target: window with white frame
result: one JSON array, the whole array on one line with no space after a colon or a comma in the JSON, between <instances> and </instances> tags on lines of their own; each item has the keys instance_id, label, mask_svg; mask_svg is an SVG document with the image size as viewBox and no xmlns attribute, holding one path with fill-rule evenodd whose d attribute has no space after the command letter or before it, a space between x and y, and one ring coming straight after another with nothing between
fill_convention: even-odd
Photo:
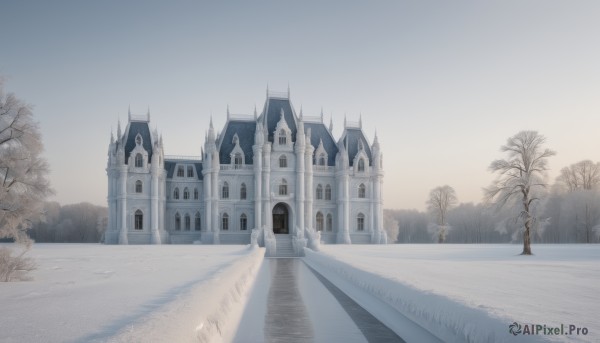
<instances>
[{"instance_id":1,"label":"window with white frame","mask_svg":"<svg viewBox=\"0 0 600 343\"><path fill-rule=\"evenodd\" d=\"M194 173L193 168L192 166L188 166L187 169L187 176L188 178L192 178L194 177Z\"/></svg>"},{"instance_id":2,"label":"window with white frame","mask_svg":"<svg viewBox=\"0 0 600 343\"><path fill-rule=\"evenodd\" d=\"M196 212L195 217L195 231L200 231L201 229L201 219L200 212Z\"/></svg>"},{"instance_id":3,"label":"window with white frame","mask_svg":"<svg viewBox=\"0 0 600 343\"><path fill-rule=\"evenodd\" d=\"M179 166L177 170L177 177L184 177L184 168L183 166Z\"/></svg>"},{"instance_id":4,"label":"window with white frame","mask_svg":"<svg viewBox=\"0 0 600 343\"><path fill-rule=\"evenodd\" d=\"M237 152L234 156L234 163L235 169L240 169L243 164L243 159L242 154L238 153Z\"/></svg>"},{"instance_id":5,"label":"window with white frame","mask_svg":"<svg viewBox=\"0 0 600 343\"><path fill-rule=\"evenodd\" d=\"M365 170L365 164L364 159L360 158L362 159L359 159L358 164L358 171L360 172L364 172Z\"/></svg>"},{"instance_id":6,"label":"window with white frame","mask_svg":"<svg viewBox=\"0 0 600 343\"><path fill-rule=\"evenodd\" d=\"M318 184L317 188L316 189L316 199L318 200L322 200L323 198L323 188L321 184Z\"/></svg>"},{"instance_id":7,"label":"window with white frame","mask_svg":"<svg viewBox=\"0 0 600 343\"><path fill-rule=\"evenodd\" d=\"M228 229L229 217L227 213L224 213L222 216L222 224L221 229L225 231L229 230Z\"/></svg>"},{"instance_id":8,"label":"window with white frame","mask_svg":"<svg viewBox=\"0 0 600 343\"><path fill-rule=\"evenodd\" d=\"M279 195L287 195L288 191L287 185L287 181L284 179L282 179L281 184L279 186Z\"/></svg>"},{"instance_id":9,"label":"window with white frame","mask_svg":"<svg viewBox=\"0 0 600 343\"><path fill-rule=\"evenodd\" d=\"M223 186L222 187L222 199L228 199L229 197L229 186L227 182L224 182Z\"/></svg>"},{"instance_id":10,"label":"window with white frame","mask_svg":"<svg viewBox=\"0 0 600 343\"><path fill-rule=\"evenodd\" d=\"M330 185L326 185L325 190L325 200L331 200L332 198L332 190Z\"/></svg>"},{"instance_id":11,"label":"window with white frame","mask_svg":"<svg viewBox=\"0 0 600 343\"><path fill-rule=\"evenodd\" d=\"M326 164L325 154L320 154L318 161L318 165L321 166L325 166Z\"/></svg>"},{"instance_id":12,"label":"window with white frame","mask_svg":"<svg viewBox=\"0 0 600 343\"><path fill-rule=\"evenodd\" d=\"M135 230L143 230L143 215L142 211L138 209L135 213Z\"/></svg>"},{"instance_id":13,"label":"window with white frame","mask_svg":"<svg viewBox=\"0 0 600 343\"><path fill-rule=\"evenodd\" d=\"M135 166L136 168L140 168L143 167L143 157L141 153L137 153L135 157Z\"/></svg>"},{"instance_id":14,"label":"window with white frame","mask_svg":"<svg viewBox=\"0 0 600 343\"><path fill-rule=\"evenodd\" d=\"M173 198L176 200L180 199L179 198L179 189L177 186L174 190L173 194Z\"/></svg>"},{"instance_id":15,"label":"window with white frame","mask_svg":"<svg viewBox=\"0 0 600 343\"><path fill-rule=\"evenodd\" d=\"M179 213L176 213L175 218L175 230L180 231L181 229L181 217Z\"/></svg>"},{"instance_id":16,"label":"window with white frame","mask_svg":"<svg viewBox=\"0 0 600 343\"><path fill-rule=\"evenodd\" d=\"M323 231L324 225L324 218L322 213L321 212L317 212L316 217L316 227L317 231Z\"/></svg>"},{"instance_id":17,"label":"window with white frame","mask_svg":"<svg viewBox=\"0 0 600 343\"><path fill-rule=\"evenodd\" d=\"M197 188L194 188L194 200L198 200L199 198L199 193Z\"/></svg>"},{"instance_id":18,"label":"window with white frame","mask_svg":"<svg viewBox=\"0 0 600 343\"><path fill-rule=\"evenodd\" d=\"M186 214L184 218L185 227L185 231L190 231L191 229L191 219L189 214Z\"/></svg>"},{"instance_id":19,"label":"window with white frame","mask_svg":"<svg viewBox=\"0 0 600 343\"><path fill-rule=\"evenodd\" d=\"M185 200L189 200L189 191L187 187L185 189L184 187L183 198Z\"/></svg>"},{"instance_id":20,"label":"window with white frame","mask_svg":"<svg viewBox=\"0 0 600 343\"><path fill-rule=\"evenodd\" d=\"M364 214L360 213L357 216L357 231L364 231L364 228L365 218Z\"/></svg>"},{"instance_id":21,"label":"window with white frame","mask_svg":"<svg viewBox=\"0 0 600 343\"><path fill-rule=\"evenodd\" d=\"M326 231L331 232L333 227L333 218L331 213L328 213L326 219Z\"/></svg>"},{"instance_id":22,"label":"window with white frame","mask_svg":"<svg viewBox=\"0 0 600 343\"><path fill-rule=\"evenodd\" d=\"M279 145L287 145L287 135L285 129L281 129L279 132L279 137L278 139Z\"/></svg>"},{"instance_id":23,"label":"window with white frame","mask_svg":"<svg viewBox=\"0 0 600 343\"><path fill-rule=\"evenodd\" d=\"M287 168L287 157L285 155L281 155L279 158L279 167L282 168Z\"/></svg>"},{"instance_id":24,"label":"window with white frame","mask_svg":"<svg viewBox=\"0 0 600 343\"><path fill-rule=\"evenodd\" d=\"M240 189L240 199L242 200L246 200L247 196L247 189L245 183L242 183Z\"/></svg>"},{"instance_id":25,"label":"window with white frame","mask_svg":"<svg viewBox=\"0 0 600 343\"><path fill-rule=\"evenodd\" d=\"M358 197L361 198L365 198L366 196L366 188L364 184L360 184L358 188Z\"/></svg>"},{"instance_id":26,"label":"window with white frame","mask_svg":"<svg viewBox=\"0 0 600 343\"><path fill-rule=\"evenodd\" d=\"M242 214L240 217L240 230L247 230L247 218L246 214Z\"/></svg>"},{"instance_id":27,"label":"window with white frame","mask_svg":"<svg viewBox=\"0 0 600 343\"><path fill-rule=\"evenodd\" d=\"M135 184L135 192L138 193L142 193L143 189L142 186L142 182L141 180L137 180Z\"/></svg>"}]
</instances>

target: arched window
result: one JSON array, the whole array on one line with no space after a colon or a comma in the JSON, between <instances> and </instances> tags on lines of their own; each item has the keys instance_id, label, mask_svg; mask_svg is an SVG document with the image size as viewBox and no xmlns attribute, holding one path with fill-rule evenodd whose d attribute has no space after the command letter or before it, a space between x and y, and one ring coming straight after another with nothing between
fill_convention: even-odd
<instances>
[{"instance_id":1,"label":"arched window","mask_svg":"<svg viewBox=\"0 0 600 343\"><path fill-rule=\"evenodd\" d=\"M278 142L279 140L279 145L285 145L287 144L287 140L286 131L283 129L281 129L279 133L279 137Z\"/></svg>"},{"instance_id":2,"label":"arched window","mask_svg":"<svg viewBox=\"0 0 600 343\"><path fill-rule=\"evenodd\" d=\"M222 225L221 229L225 231L228 230L228 221L229 217L227 213L224 213L222 216Z\"/></svg>"},{"instance_id":3,"label":"arched window","mask_svg":"<svg viewBox=\"0 0 600 343\"><path fill-rule=\"evenodd\" d=\"M327 231L331 232L333 227L333 219L332 214L327 214L326 221L326 231Z\"/></svg>"},{"instance_id":4,"label":"arched window","mask_svg":"<svg viewBox=\"0 0 600 343\"><path fill-rule=\"evenodd\" d=\"M366 188L364 184L360 184L358 188L358 197L361 198L365 198L366 196Z\"/></svg>"},{"instance_id":5,"label":"arched window","mask_svg":"<svg viewBox=\"0 0 600 343\"><path fill-rule=\"evenodd\" d=\"M177 176L180 177L184 177L184 168L183 166L179 166L177 172Z\"/></svg>"},{"instance_id":6,"label":"arched window","mask_svg":"<svg viewBox=\"0 0 600 343\"><path fill-rule=\"evenodd\" d=\"M287 168L287 157L285 155L281 155L279 159L279 167L282 168Z\"/></svg>"},{"instance_id":7,"label":"arched window","mask_svg":"<svg viewBox=\"0 0 600 343\"><path fill-rule=\"evenodd\" d=\"M200 212L197 212L195 216L195 229L196 231L200 231L201 229L201 221Z\"/></svg>"},{"instance_id":8,"label":"arched window","mask_svg":"<svg viewBox=\"0 0 600 343\"><path fill-rule=\"evenodd\" d=\"M359 213L357 216L357 231L364 231L364 227L365 217L362 213Z\"/></svg>"},{"instance_id":9,"label":"arched window","mask_svg":"<svg viewBox=\"0 0 600 343\"><path fill-rule=\"evenodd\" d=\"M194 177L194 173L193 168L192 166L188 166L187 169L187 176L188 178L192 178Z\"/></svg>"},{"instance_id":10,"label":"arched window","mask_svg":"<svg viewBox=\"0 0 600 343\"><path fill-rule=\"evenodd\" d=\"M136 168L140 168L143 167L143 157L141 153L137 153L135 157L135 166Z\"/></svg>"},{"instance_id":11,"label":"arched window","mask_svg":"<svg viewBox=\"0 0 600 343\"><path fill-rule=\"evenodd\" d=\"M191 227L191 219L189 215L190 214L186 214L184 218L185 226L185 231L190 231Z\"/></svg>"},{"instance_id":12,"label":"arched window","mask_svg":"<svg viewBox=\"0 0 600 343\"><path fill-rule=\"evenodd\" d=\"M247 189L245 183L242 183L240 189L240 198L241 200L245 200L247 197Z\"/></svg>"},{"instance_id":13,"label":"arched window","mask_svg":"<svg viewBox=\"0 0 600 343\"><path fill-rule=\"evenodd\" d=\"M247 230L247 218L246 214L242 214L240 217L240 230Z\"/></svg>"},{"instance_id":14,"label":"arched window","mask_svg":"<svg viewBox=\"0 0 600 343\"><path fill-rule=\"evenodd\" d=\"M318 165L321 166L325 166L326 164L325 154L321 154L319 157L318 161Z\"/></svg>"},{"instance_id":15,"label":"arched window","mask_svg":"<svg viewBox=\"0 0 600 343\"><path fill-rule=\"evenodd\" d=\"M323 231L324 225L324 218L322 213L320 212L318 212L316 216L316 227L317 231Z\"/></svg>"},{"instance_id":16,"label":"arched window","mask_svg":"<svg viewBox=\"0 0 600 343\"><path fill-rule=\"evenodd\" d=\"M189 200L189 191L187 187L185 189L184 187L183 195L183 199L185 200Z\"/></svg>"},{"instance_id":17,"label":"arched window","mask_svg":"<svg viewBox=\"0 0 600 343\"><path fill-rule=\"evenodd\" d=\"M135 192L138 193L142 193L142 182L139 180L137 180L135 184Z\"/></svg>"},{"instance_id":18,"label":"arched window","mask_svg":"<svg viewBox=\"0 0 600 343\"><path fill-rule=\"evenodd\" d=\"M175 218L175 230L177 230L177 231L181 230L181 217L179 213L176 213Z\"/></svg>"},{"instance_id":19,"label":"arched window","mask_svg":"<svg viewBox=\"0 0 600 343\"><path fill-rule=\"evenodd\" d=\"M138 209L135 213L135 230L143 230L143 215L142 211Z\"/></svg>"},{"instance_id":20,"label":"arched window","mask_svg":"<svg viewBox=\"0 0 600 343\"><path fill-rule=\"evenodd\" d=\"M174 190L173 197L176 200L180 199L179 198L179 190L177 186Z\"/></svg>"},{"instance_id":21,"label":"arched window","mask_svg":"<svg viewBox=\"0 0 600 343\"><path fill-rule=\"evenodd\" d=\"M243 163L243 159L242 154L238 153L236 153L234 157L234 161L235 169L239 169L242 165Z\"/></svg>"},{"instance_id":22,"label":"arched window","mask_svg":"<svg viewBox=\"0 0 600 343\"><path fill-rule=\"evenodd\" d=\"M199 199L199 193L197 188L194 188L194 199L197 200Z\"/></svg>"},{"instance_id":23,"label":"arched window","mask_svg":"<svg viewBox=\"0 0 600 343\"><path fill-rule=\"evenodd\" d=\"M224 182L222 189L222 198L224 199L228 199L229 197L229 186L227 182Z\"/></svg>"},{"instance_id":24,"label":"arched window","mask_svg":"<svg viewBox=\"0 0 600 343\"><path fill-rule=\"evenodd\" d=\"M360 158L362 159L359 159L358 164L358 171L360 172L364 172L365 168L365 164L364 159Z\"/></svg>"},{"instance_id":25,"label":"arched window","mask_svg":"<svg viewBox=\"0 0 600 343\"><path fill-rule=\"evenodd\" d=\"M325 190L325 200L331 200L332 198L332 190L330 185L326 185Z\"/></svg>"},{"instance_id":26,"label":"arched window","mask_svg":"<svg viewBox=\"0 0 600 343\"><path fill-rule=\"evenodd\" d=\"M287 181L284 179L282 179L282 181L280 185L279 186L279 195L287 195Z\"/></svg>"},{"instance_id":27,"label":"arched window","mask_svg":"<svg viewBox=\"0 0 600 343\"><path fill-rule=\"evenodd\" d=\"M322 200L323 198L323 188L321 184L318 184L316 191L316 199L318 200Z\"/></svg>"}]
</instances>

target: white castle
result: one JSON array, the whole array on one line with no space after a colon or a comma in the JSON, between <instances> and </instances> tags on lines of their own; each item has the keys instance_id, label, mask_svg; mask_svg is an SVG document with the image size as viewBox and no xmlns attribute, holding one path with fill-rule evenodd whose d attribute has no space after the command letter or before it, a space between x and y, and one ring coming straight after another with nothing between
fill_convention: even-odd
<instances>
[{"instance_id":1,"label":"white castle","mask_svg":"<svg viewBox=\"0 0 600 343\"><path fill-rule=\"evenodd\" d=\"M357 123L344 122L344 131L337 142L332 135L332 123L325 127L322 116L309 117L297 114L291 103L289 93L276 93L268 91L262 114L246 115L231 115L227 109L227 121L221 133L216 134L211 120L200 157L164 156L162 136L149 128L150 114L139 116L129 114L128 123L123 133L119 123L116 141L111 133L107 162L109 220L104 240L109 244L132 244L191 243L200 241L204 244L268 244L272 238L293 241L295 254L299 254L297 246L315 243L386 243L386 235L383 229L382 190L382 156L376 133L371 146L362 131L362 119Z\"/></svg>"}]
</instances>

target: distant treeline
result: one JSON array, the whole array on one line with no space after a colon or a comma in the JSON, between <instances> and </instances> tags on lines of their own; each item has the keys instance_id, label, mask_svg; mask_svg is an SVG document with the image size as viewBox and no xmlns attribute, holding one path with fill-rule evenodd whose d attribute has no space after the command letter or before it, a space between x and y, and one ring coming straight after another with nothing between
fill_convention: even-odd
<instances>
[{"instance_id":1,"label":"distant treeline","mask_svg":"<svg viewBox=\"0 0 600 343\"><path fill-rule=\"evenodd\" d=\"M29 236L37 242L76 243L96 243L100 241L106 227L107 217L107 207L93 205L89 203L80 203L61 206L58 202L49 202L45 204L45 213L41 221L33 223L32 227L28 232Z\"/></svg>"},{"instance_id":2,"label":"distant treeline","mask_svg":"<svg viewBox=\"0 0 600 343\"><path fill-rule=\"evenodd\" d=\"M555 188L549 194L540 205L537 210L536 223L532 238L533 243L600 243L600 189L581 189L565 192ZM448 223L450 228L447 233L445 243L498 243L521 242L522 229L523 223L518 218L518 212L503 211L499 213L490 207L483 204L461 203L448 211ZM414 210L384 210L384 224L391 242L402 243L431 243L436 241L435 231L431 227L434 220L430 213Z\"/></svg>"}]
</instances>

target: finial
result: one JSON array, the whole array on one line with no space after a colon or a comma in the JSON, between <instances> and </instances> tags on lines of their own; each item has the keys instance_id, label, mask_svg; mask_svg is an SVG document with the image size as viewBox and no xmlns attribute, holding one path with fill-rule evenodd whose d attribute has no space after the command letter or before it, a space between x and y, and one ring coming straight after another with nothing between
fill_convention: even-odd
<instances>
[{"instance_id":1,"label":"finial","mask_svg":"<svg viewBox=\"0 0 600 343\"><path fill-rule=\"evenodd\" d=\"M257 112L256 103L254 106L254 120L257 120Z\"/></svg>"},{"instance_id":2,"label":"finial","mask_svg":"<svg viewBox=\"0 0 600 343\"><path fill-rule=\"evenodd\" d=\"M210 126L209 124L210 129L213 129L213 126L212 115L211 113L210 120Z\"/></svg>"},{"instance_id":3,"label":"finial","mask_svg":"<svg viewBox=\"0 0 600 343\"><path fill-rule=\"evenodd\" d=\"M149 123L150 121L150 109L148 104L147 115L147 119Z\"/></svg>"},{"instance_id":4,"label":"finial","mask_svg":"<svg viewBox=\"0 0 600 343\"><path fill-rule=\"evenodd\" d=\"M348 127L347 126L346 112L345 114L344 112L344 128Z\"/></svg>"},{"instance_id":5,"label":"finial","mask_svg":"<svg viewBox=\"0 0 600 343\"><path fill-rule=\"evenodd\" d=\"M282 120L284 120L284 113L283 106L280 111L281 119Z\"/></svg>"},{"instance_id":6,"label":"finial","mask_svg":"<svg viewBox=\"0 0 600 343\"><path fill-rule=\"evenodd\" d=\"M131 111L130 106L129 104L128 111L128 118L130 122L131 120Z\"/></svg>"},{"instance_id":7,"label":"finial","mask_svg":"<svg viewBox=\"0 0 600 343\"><path fill-rule=\"evenodd\" d=\"M330 118L329 131L331 132L333 131L333 127L332 114Z\"/></svg>"},{"instance_id":8,"label":"finial","mask_svg":"<svg viewBox=\"0 0 600 343\"><path fill-rule=\"evenodd\" d=\"M227 119L231 118L230 117L230 113L229 106L227 103Z\"/></svg>"},{"instance_id":9,"label":"finial","mask_svg":"<svg viewBox=\"0 0 600 343\"><path fill-rule=\"evenodd\" d=\"M324 121L323 109L321 107L320 120L321 118L321 123L325 122Z\"/></svg>"},{"instance_id":10,"label":"finial","mask_svg":"<svg viewBox=\"0 0 600 343\"><path fill-rule=\"evenodd\" d=\"M360 111L359 116L359 127L362 128L362 114Z\"/></svg>"},{"instance_id":11,"label":"finial","mask_svg":"<svg viewBox=\"0 0 600 343\"><path fill-rule=\"evenodd\" d=\"M300 116L299 114L300 120L303 120L303 108L301 103L300 112Z\"/></svg>"},{"instance_id":12,"label":"finial","mask_svg":"<svg viewBox=\"0 0 600 343\"><path fill-rule=\"evenodd\" d=\"M121 139L122 134L121 130L120 119L118 121L117 136L118 139Z\"/></svg>"},{"instance_id":13,"label":"finial","mask_svg":"<svg viewBox=\"0 0 600 343\"><path fill-rule=\"evenodd\" d=\"M269 86L267 82L266 93L267 99L269 96Z\"/></svg>"},{"instance_id":14,"label":"finial","mask_svg":"<svg viewBox=\"0 0 600 343\"><path fill-rule=\"evenodd\" d=\"M289 100L290 98L290 86L288 81L287 94Z\"/></svg>"}]
</instances>

